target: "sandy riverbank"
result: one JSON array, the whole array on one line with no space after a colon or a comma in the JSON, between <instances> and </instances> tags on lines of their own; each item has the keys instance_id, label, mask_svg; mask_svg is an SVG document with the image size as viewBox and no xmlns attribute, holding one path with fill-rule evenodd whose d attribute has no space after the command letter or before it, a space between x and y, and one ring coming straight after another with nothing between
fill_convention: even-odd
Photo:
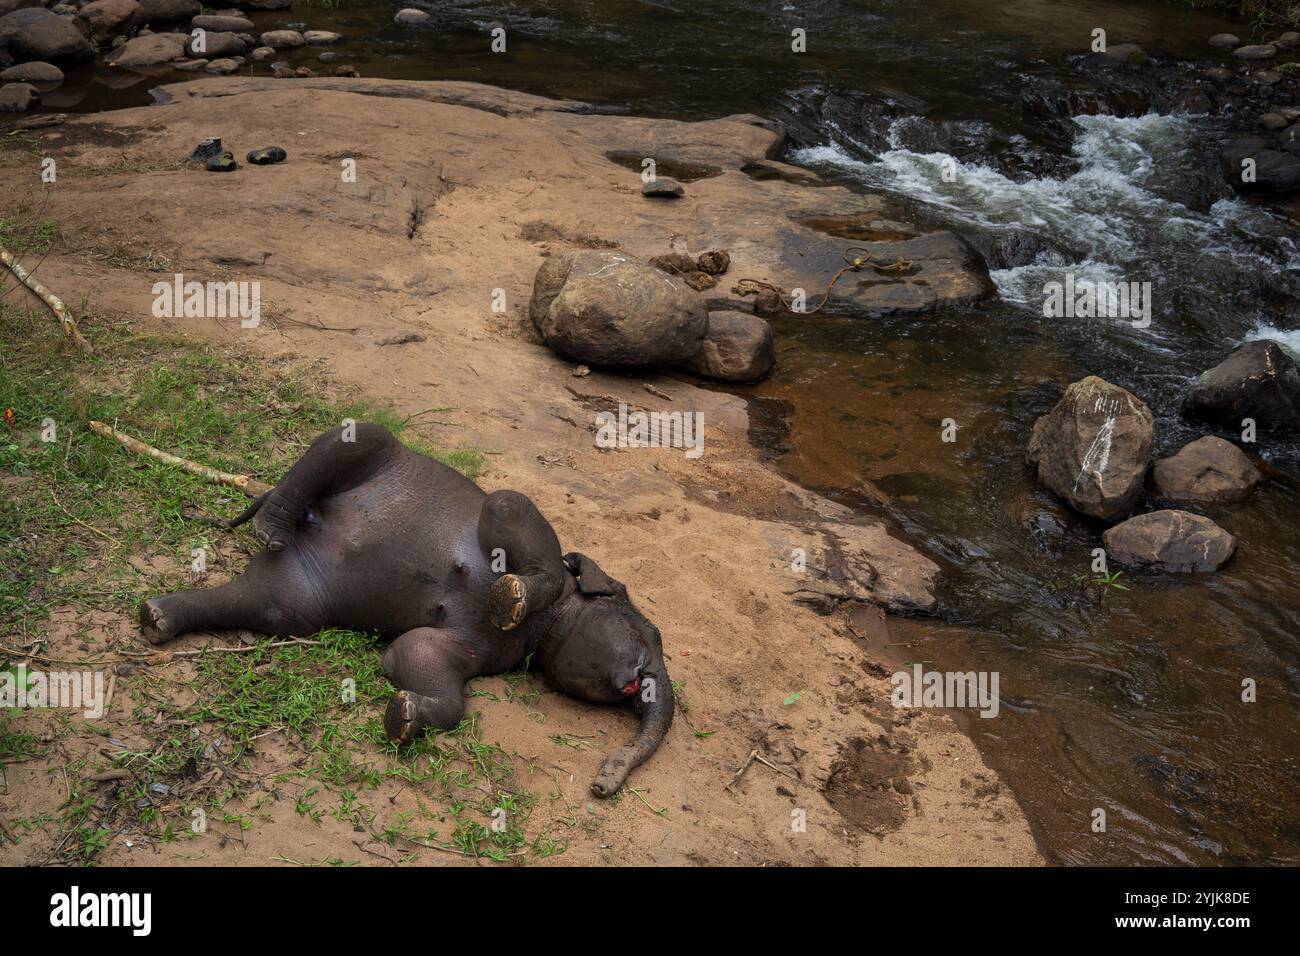
<instances>
[{"instance_id":1,"label":"sandy riverbank","mask_svg":"<svg viewBox=\"0 0 1300 956\"><path fill-rule=\"evenodd\" d=\"M804 548L811 566L857 569L828 588L909 612L929 608L935 565L900 540L770 472L750 447L744 401L665 376L575 375L539 342L526 314L533 276L543 256L578 247L616 247L638 256L724 247L734 264L708 297L714 306L739 302L729 288L741 276L818 289L845 243L814 227L850 224L882 255L901 255L918 265L913 277L863 282L844 293L862 314L919 313L985 295L988 285L959 239L885 220L884 205L773 161L780 132L753 116L691 124L594 114L577 105L467 84L355 80L267 81L229 78L171 87L167 105L105 113L20 135L32 151L6 151L2 175L19 186L5 202L20 202L26 175L46 215L63 223L68 247L40 265L42 281L71 301L87 296L94 314L248 347L267 362L290 357L407 412L445 407L429 436L444 446L471 445L490 452L485 488L518 488L535 499L569 548L589 553L624 582L663 632L671 675L686 684L693 725L715 732L701 738L682 720L635 780L668 815L623 800L602 831L556 859L564 863L669 863L992 864L1039 860L1021 808L947 716L891 708L887 672L839 614L822 617L793 601L798 589L828 590L827 582L791 571L791 551ZM547 693L540 701L545 727L503 704L482 703L484 737L535 759L539 774L557 768L568 801L580 805L598 755L557 748L547 734L624 730L632 718ZM594 447L594 414L620 404L703 413L707 452L695 460L674 449L603 451ZM184 277L261 282L263 324L246 330L236 321L153 318L153 283ZM353 848L347 826L306 821L286 809L201 862L255 863L311 845L313 856ZM290 153L286 164L215 175L175 161L213 134L236 153L277 143ZM687 181L685 199L659 203L641 197L639 173L625 162L646 155ZM32 761L9 773L10 794L48 790L58 767ZM138 642L131 607L109 626L123 642ZM193 844L149 854L149 861L193 862ZM754 764L730 790L727 784L755 748L777 768ZM59 181L43 188L38 157L55 157ZM99 858L106 863L131 863L134 851L114 845ZM807 833L791 832L793 809L807 811ZM491 310L496 289L505 291L506 312ZM344 182L345 161L355 159L356 182Z\"/></svg>"}]
</instances>

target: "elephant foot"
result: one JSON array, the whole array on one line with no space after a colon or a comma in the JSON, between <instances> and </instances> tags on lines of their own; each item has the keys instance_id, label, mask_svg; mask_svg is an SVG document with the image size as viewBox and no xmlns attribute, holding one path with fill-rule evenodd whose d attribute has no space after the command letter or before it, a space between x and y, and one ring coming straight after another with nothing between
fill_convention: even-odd
<instances>
[{"instance_id":1,"label":"elephant foot","mask_svg":"<svg viewBox=\"0 0 1300 956\"><path fill-rule=\"evenodd\" d=\"M161 644L170 640L173 636L161 609L156 603L154 599L148 599L140 605L140 626L145 640L152 644Z\"/></svg>"},{"instance_id":2,"label":"elephant foot","mask_svg":"<svg viewBox=\"0 0 1300 956\"><path fill-rule=\"evenodd\" d=\"M389 700L384 717L384 727L387 738L392 742L402 745L408 744L422 733L427 726L427 722L420 714L420 695L410 691L402 690L394 694Z\"/></svg>"},{"instance_id":3,"label":"elephant foot","mask_svg":"<svg viewBox=\"0 0 1300 956\"><path fill-rule=\"evenodd\" d=\"M513 574L503 574L493 583L488 594L487 611L489 621L500 630L507 631L514 629L522 622L527 612L527 586L522 578Z\"/></svg>"}]
</instances>

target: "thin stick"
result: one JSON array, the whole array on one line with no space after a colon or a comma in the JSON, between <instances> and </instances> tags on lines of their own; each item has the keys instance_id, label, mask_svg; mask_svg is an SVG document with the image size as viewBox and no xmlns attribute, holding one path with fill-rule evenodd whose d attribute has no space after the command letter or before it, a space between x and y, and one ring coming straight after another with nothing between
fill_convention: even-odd
<instances>
[{"instance_id":1,"label":"thin stick","mask_svg":"<svg viewBox=\"0 0 1300 956\"><path fill-rule=\"evenodd\" d=\"M295 638L287 641L273 642L269 644L260 644L236 646L210 646L196 650L174 652L173 657L192 657L199 656L204 653L242 653L256 650L298 645L310 646L319 645L320 641Z\"/></svg>"},{"instance_id":2,"label":"thin stick","mask_svg":"<svg viewBox=\"0 0 1300 956\"><path fill-rule=\"evenodd\" d=\"M44 301L58 319L64 331L77 347L88 353L93 353L93 349L77 329L77 323L63 302L29 273L8 250L0 245L0 260L19 280Z\"/></svg>"},{"instance_id":3,"label":"thin stick","mask_svg":"<svg viewBox=\"0 0 1300 956\"><path fill-rule=\"evenodd\" d=\"M759 755L756 749L751 751L746 761L734 775L730 782L723 788L729 791L748 769Z\"/></svg>"},{"instance_id":4,"label":"thin stick","mask_svg":"<svg viewBox=\"0 0 1300 956\"><path fill-rule=\"evenodd\" d=\"M223 472L208 466L164 452L108 425L94 420L88 422L90 428L100 435L114 439L132 452L152 458L162 463L177 467L214 483L232 486L249 497L256 498L271 490L271 486L245 475Z\"/></svg>"}]
</instances>

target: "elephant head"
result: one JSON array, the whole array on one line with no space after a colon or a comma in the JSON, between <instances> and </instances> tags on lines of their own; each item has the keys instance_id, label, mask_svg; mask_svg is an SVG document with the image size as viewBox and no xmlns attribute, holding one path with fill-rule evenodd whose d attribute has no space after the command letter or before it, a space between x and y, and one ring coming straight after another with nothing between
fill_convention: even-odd
<instances>
[{"instance_id":1,"label":"elephant head","mask_svg":"<svg viewBox=\"0 0 1300 956\"><path fill-rule=\"evenodd\" d=\"M640 613L629 598L625 587L605 574L591 559L573 552L563 558L576 583L559 602L553 623L537 652L539 667L559 690L571 696L598 703L627 702L640 719L640 727L632 740L609 755L590 787L595 796L603 798L614 795L632 770L653 755L673 722L674 694L663 660L661 635L656 627Z\"/></svg>"}]
</instances>

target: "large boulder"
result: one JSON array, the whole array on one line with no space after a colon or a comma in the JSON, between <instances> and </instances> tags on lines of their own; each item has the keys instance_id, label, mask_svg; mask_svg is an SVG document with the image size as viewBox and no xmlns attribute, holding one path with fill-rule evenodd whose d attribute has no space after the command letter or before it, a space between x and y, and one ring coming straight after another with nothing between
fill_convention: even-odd
<instances>
[{"instance_id":1,"label":"large boulder","mask_svg":"<svg viewBox=\"0 0 1300 956\"><path fill-rule=\"evenodd\" d=\"M1214 571L1226 563L1235 551L1236 539L1208 518L1184 511L1163 510L1133 517L1107 530L1102 537L1108 558L1124 565L1150 567L1172 572Z\"/></svg>"},{"instance_id":2,"label":"large boulder","mask_svg":"<svg viewBox=\"0 0 1300 956\"><path fill-rule=\"evenodd\" d=\"M94 43L102 45L116 36L129 35L143 27L147 21L144 10L136 0L96 0L81 7L76 17Z\"/></svg>"},{"instance_id":3,"label":"large boulder","mask_svg":"<svg viewBox=\"0 0 1300 956\"><path fill-rule=\"evenodd\" d=\"M128 68L145 68L167 63L185 57L186 34L149 34L131 39L108 56L107 62L115 67Z\"/></svg>"},{"instance_id":4,"label":"large boulder","mask_svg":"<svg viewBox=\"0 0 1300 956\"><path fill-rule=\"evenodd\" d=\"M200 13L201 8L198 0L138 0L144 11L148 24L172 24L190 20Z\"/></svg>"},{"instance_id":5,"label":"large boulder","mask_svg":"<svg viewBox=\"0 0 1300 956\"><path fill-rule=\"evenodd\" d=\"M1261 473L1238 447L1220 437L1206 436L1188 444L1172 457L1157 461L1153 468L1154 481L1159 492L1169 499L1203 502L1231 502L1247 497L1263 480Z\"/></svg>"},{"instance_id":6,"label":"large boulder","mask_svg":"<svg viewBox=\"0 0 1300 956\"><path fill-rule=\"evenodd\" d=\"M1153 438L1153 417L1145 403L1124 389L1093 375L1070 385L1054 409L1034 423L1026 458L1044 485L1080 513L1112 522L1128 514L1139 496L1149 461Z\"/></svg>"},{"instance_id":7,"label":"large boulder","mask_svg":"<svg viewBox=\"0 0 1300 956\"><path fill-rule=\"evenodd\" d=\"M1222 170L1228 183L1241 192L1268 195L1280 195L1300 190L1300 157L1284 150L1282 140L1246 137L1231 142L1221 153ZM1248 160L1253 160L1253 169L1242 165Z\"/></svg>"},{"instance_id":8,"label":"large boulder","mask_svg":"<svg viewBox=\"0 0 1300 956\"><path fill-rule=\"evenodd\" d=\"M708 378L745 383L757 382L769 372L774 364L774 338L770 324L764 319L747 313L732 311L722 311L709 313L709 327L700 351L683 366Z\"/></svg>"},{"instance_id":9,"label":"large boulder","mask_svg":"<svg viewBox=\"0 0 1300 956\"><path fill-rule=\"evenodd\" d=\"M77 27L71 18L62 17L43 8L28 8L15 11L0 18L0 38L6 41L10 53L16 61L76 62L92 58L94 52L93 48Z\"/></svg>"},{"instance_id":10,"label":"large boulder","mask_svg":"<svg viewBox=\"0 0 1300 956\"><path fill-rule=\"evenodd\" d=\"M548 259L537 272L529 314L546 344L566 358L590 364L613 366L657 366L685 364L699 352L710 322L704 300L677 279L627 254L602 249L567 253Z\"/></svg>"},{"instance_id":11,"label":"large boulder","mask_svg":"<svg viewBox=\"0 0 1300 956\"><path fill-rule=\"evenodd\" d=\"M1183 402L1182 411L1188 417L1209 421L1235 430L1243 428L1243 419L1253 419L1259 431L1285 432L1300 429L1300 370L1293 359L1274 341L1265 339L1249 342L1237 348L1220 364L1202 373L1192 384Z\"/></svg>"},{"instance_id":12,"label":"large boulder","mask_svg":"<svg viewBox=\"0 0 1300 956\"><path fill-rule=\"evenodd\" d=\"M0 0L0 17L20 9L40 7L44 6L43 0Z\"/></svg>"}]
</instances>

